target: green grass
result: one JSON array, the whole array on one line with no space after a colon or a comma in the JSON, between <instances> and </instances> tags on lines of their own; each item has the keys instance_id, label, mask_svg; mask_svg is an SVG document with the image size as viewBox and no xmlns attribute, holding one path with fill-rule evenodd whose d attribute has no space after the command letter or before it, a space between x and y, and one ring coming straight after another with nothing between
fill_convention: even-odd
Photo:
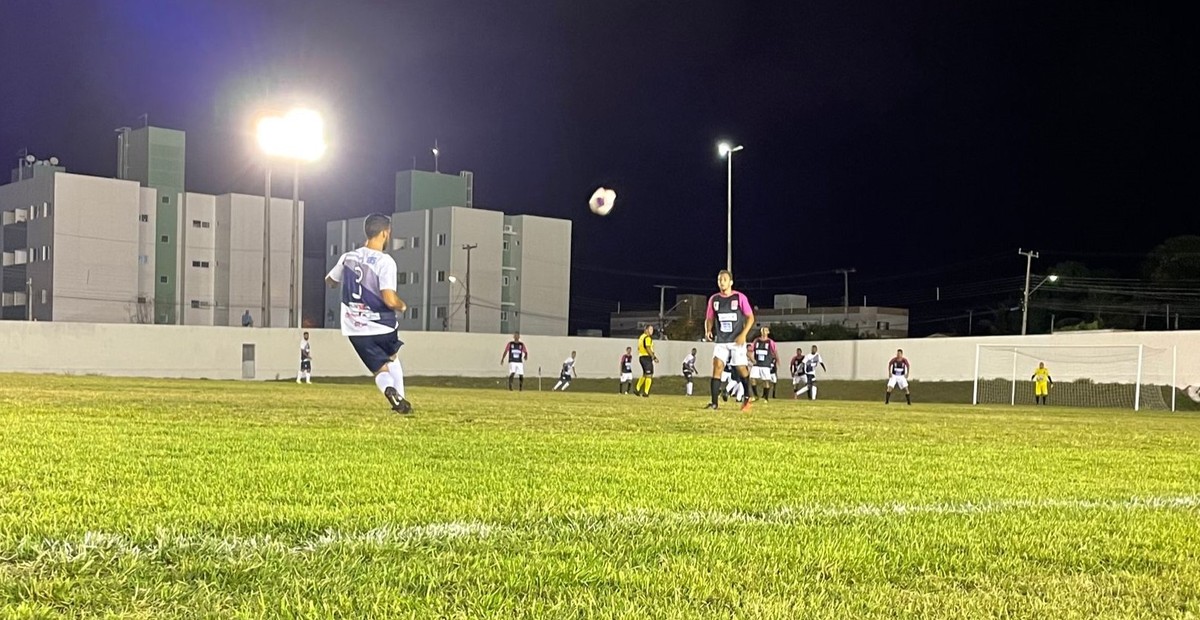
<instances>
[{"instance_id":1,"label":"green grass","mask_svg":"<svg viewBox=\"0 0 1200 620\"><path fill-rule=\"evenodd\" d=\"M788 400L756 405L751 414L703 411L701 399L659 394L649 400L606 393L548 393L419 387L409 390L418 415L405 419L387 412L382 396L369 385L219 382L0 375L0 617L406 617L919 618L1196 618L1200 607L1200 417L1187 413L1031 408Z\"/></svg>"}]
</instances>

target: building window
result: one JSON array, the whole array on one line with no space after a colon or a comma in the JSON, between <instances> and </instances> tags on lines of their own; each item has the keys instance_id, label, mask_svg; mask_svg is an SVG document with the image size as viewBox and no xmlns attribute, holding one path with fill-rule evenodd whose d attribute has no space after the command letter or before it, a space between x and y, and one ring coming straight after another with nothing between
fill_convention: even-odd
<instances>
[{"instance_id":1,"label":"building window","mask_svg":"<svg viewBox=\"0 0 1200 620\"><path fill-rule=\"evenodd\" d=\"M419 307L413 307L409 309L410 318L415 320L419 318Z\"/></svg>"},{"instance_id":2,"label":"building window","mask_svg":"<svg viewBox=\"0 0 1200 620\"><path fill-rule=\"evenodd\" d=\"M330 246L330 256L337 256L339 255L338 248L338 244L334 244Z\"/></svg>"},{"instance_id":3,"label":"building window","mask_svg":"<svg viewBox=\"0 0 1200 620\"><path fill-rule=\"evenodd\" d=\"M49 246L43 245L41 249L41 259L44 261L49 260Z\"/></svg>"},{"instance_id":4,"label":"building window","mask_svg":"<svg viewBox=\"0 0 1200 620\"><path fill-rule=\"evenodd\" d=\"M201 308L201 302L198 300L191 300L190 304L192 309L197 309Z\"/></svg>"},{"instance_id":5,"label":"building window","mask_svg":"<svg viewBox=\"0 0 1200 620\"><path fill-rule=\"evenodd\" d=\"M440 247L441 246L445 246L447 243L447 233L438 233L436 240L436 245Z\"/></svg>"},{"instance_id":6,"label":"building window","mask_svg":"<svg viewBox=\"0 0 1200 620\"><path fill-rule=\"evenodd\" d=\"M168 196L164 196L161 198L161 202L164 204L169 204L169 198Z\"/></svg>"},{"instance_id":7,"label":"building window","mask_svg":"<svg viewBox=\"0 0 1200 620\"><path fill-rule=\"evenodd\" d=\"M509 244L508 240L504 240L502 243L502 250L504 251L508 251L509 249Z\"/></svg>"},{"instance_id":8,"label":"building window","mask_svg":"<svg viewBox=\"0 0 1200 620\"><path fill-rule=\"evenodd\" d=\"M40 304L48 304L48 293L47 289L41 289L40 294Z\"/></svg>"},{"instance_id":9,"label":"building window","mask_svg":"<svg viewBox=\"0 0 1200 620\"><path fill-rule=\"evenodd\" d=\"M169 241L169 236L167 235L162 235L160 238L161 243L168 243Z\"/></svg>"},{"instance_id":10,"label":"building window","mask_svg":"<svg viewBox=\"0 0 1200 620\"><path fill-rule=\"evenodd\" d=\"M194 260L192 262L192 266L198 268L209 268L210 266L209 261L204 261Z\"/></svg>"},{"instance_id":11,"label":"building window","mask_svg":"<svg viewBox=\"0 0 1200 620\"><path fill-rule=\"evenodd\" d=\"M509 286L510 282L509 276L505 275L502 278L502 285L505 286Z\"/></svg>"},{"instance_id":12,"label":"building window","mask_svg":"<svg viewBox=\"0 0 1200 620\"><path fill-rule=\"evenodd\" d=\"M435 306L435 317L443 319L447 317L447 306Z\"/></svg>"},{"instance_id":13,"label":"building window","mask_svg":"<svg viewBox=\"0 0 1200 620\"><path fill-rule=\"evenodd\" d=\"M440 283L446 281L446 272L442 270L438 270L436 273L436 281Z\"/></svg>"},{"instance_id":14,"label":"building window","mask_svg":"<svg viewBox=\"0 0 1200 620\"><path fill-rule=\"evenodd\" d=\"M46 218L50 216L50 206L48 202L43 202L42 209L42 218Z\"/></svg>"},{"instance_id":15,"label":"building window","mask_svg":"<svg viewBox=\"0 0 1200 620\"><path fill-rule=\"evenodd\" d=\"M415 236L411 238L411 247L415 249L419 248L420 246L420 237Z\"/></svg>"},{"instance_id":16,"label":"building window","mask_svg":"<svg viewBox=\"0 0 1200 620\"><path fill-rule=\"evenodd\" d=\"M36 262L38 256L37 249L32 247L27 250L28 260L31 263Z\"/></svg>"},{"instance_id":17,"label":"building window","mask_svg":"<svg viewBox=\"0 0 1200 620\"><path fill-rule=\"evenodd\" d=\"M503 321L507 321L508 319L508 312L502 310L500 313L500 320Z\"/></svg>"},{"instance_id":18,"label":"building window","mask_svg":"<svg viewBox=\"0 0 1200 620\"><path fill-rule=\"evenodd\" d=\"M138 260L139 265L144 265L148 264L148 255L139 255Z\"/></svg>"},{"instance_id":19,"label":"building window","mask_svg":"<svg viewBox=\"0 0 1200 620\"><path fill-rule=\"evenodd\" d=\"M148 214L140 214L139 217L139 221L143 223L147 223L149 221L149 217Z\"/></svg>"},{"instance_id":20,"label":"building window","mask_svg":"<svg viewBox=\"0 0 1200 620\"><path fill-rule=\"evenodd\" d=\"M159 282L162 283L167 283L168 281L168 276L164 275L159 277Z\"/></svg>"},{"instance_id":21,"label":"building window","mask_svg":"<svg viewBox=\"0 0 1200 620\"><path fill-rule=\"evenodd\" d=\"M877 330L889 330L890 328L890 322L877 322Z\"/></svg>"},{"instance_id":22,"label":"building window","mask_svg":"<svg viewBox=\"0 0 1200 620\"><path fill-rule=\"evenodd\" d=\"M392 238L392 251L405 249L407 246L406 239L402 238Z\"/></svg>"},{"instance_id":23,"label":"building window","mask_svg":"<svg viewBox=\"0 0 1200 620\"><path fill-rule=\"evenodd\" d=\"M199 220L192 220L192 226L195 228L211 228L211 223L207 221Z\"/></svg>"},{"instance_id":24,"label":"building window","mask_svg":"<svg viewBox=\"0 0 1200 620\"><path fill-rule=\"evenodd\" d=\"M412 284L420 284L420 272L411 272L409 282Z\"/></svg>"},{"instance_id":25,"label":"building window","mask_svg":"<svg viewBox=\"0 0 1200 620\"><path fill-rule=\"evenodd\" d=\"M401 272L397 274L397 285L403 285L408 283L408 272Z\"/></svg>"}]
</instances>

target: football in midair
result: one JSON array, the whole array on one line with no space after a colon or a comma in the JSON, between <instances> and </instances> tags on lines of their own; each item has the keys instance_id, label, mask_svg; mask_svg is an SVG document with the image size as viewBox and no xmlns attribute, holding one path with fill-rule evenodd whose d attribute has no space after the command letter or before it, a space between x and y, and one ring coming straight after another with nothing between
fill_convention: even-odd
<instances>
[{"instance_id":1,"label":"football in midair","mask_svg":"<svg viewBox=\"0 0 1200 620\"><path fill-rule=\"evenodd\" d=\"M611 211L615 203L616 193L614 190L600 187L592 195L588 204L590 210L597 215L605 216Z\"/></svg>"}]
</instances>

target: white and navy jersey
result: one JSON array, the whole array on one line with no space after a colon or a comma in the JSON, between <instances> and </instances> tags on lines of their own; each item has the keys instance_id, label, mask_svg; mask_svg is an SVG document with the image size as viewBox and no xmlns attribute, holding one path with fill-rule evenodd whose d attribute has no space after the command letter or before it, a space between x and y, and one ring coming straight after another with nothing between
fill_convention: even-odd
<instances>
[{"instance_id":1,"label":"white and navy jersey","mask_svg":"<svg viewBox=\"0 0 1200 620\"><path fill-rule=\"evenodd\" d=\"M505 352L505 356L510 363L522 363L528 358L528 350L525 344L519 341L512 341L506 345Z\"/></svg>"},{"instance_id":2,"label":"white and navy jersey","mask_svg":"<svg viewBox=\"0 0 1200 620\"><path fill-rule=\"evenodd\" d=\"M682 363L682 372L685 374L696 374L697 371L695 365L696 359L694 355L689 353L684 359Z\"/></svg>"},{"instance_id":3,"label":"white and navy jersey","mask_svg":"<svg viewBox=\"0 0 1200 620\"><path fill-rule=\"evenodd\" d=\"M563 361L561 373L563 377L568 377L572 375L573 368L575 361L573 357L568 357Z\"/></svg>"},{"instance_id":4,"label":"white and navy jersey","mask_svg":"<svg viewBox=\"0 0 1200 620\"><path fill-rule=\"evenodd\" d=\"M391 256L364 246L342 255L327 277L341 284L341 330L343 335L352 336L377 335L388 333L397 330L397 317L395 312L383 302L382 290L397 290L397 267Z\"/></svg>"},{"instance_id":5,"label":"white and navy jersey","mask_svg":"<svg viewBox=\"0 0 1200 620\"><path fill-rule=\"evenodd\" d=\"M907 376L909 371L910 366L908 361L906 358L897 356L891 359L889 363L890 374L894 376Z\"/></svg>"},{"instance_id":6,"label":"white and navy jersey","mask_svg":"<svg viewBox=\"0 0 1200 620\"><path fill-rule=\"evenodd\" d=\"M311 358L311 352L310 341L302 339L300 343L300 356L301 360L306 360Z\"/></svg>"},{"instance_id":7,"label":"white and navy jersey","mask_svg":"<svg viewBox=\"0 0 1200 620\"><path fill-rule=\"evenodd\" d=\"M712 295L709 299L706 314L706 321L712 321L713 342L718 343L733 343L746 325L746 317L754 315L749 300L744 294L736 291L730 291L729 295L723 297L720 293Z\"/></svg>"},{"instance_id":8,"label":"white and navy jersey","mask_svg":"<svg viewBox=\"0 0 1200 620\"><path fill-rule=\"evenodd\" d=\"M621 373L632 373L632 354L625 354L621 356L620 367Z\"/></svg>"},{"instance_id":9,"label":"white and navy jersey","mask_svg":"<svg viewBox=\"0 0 1200 620\"><path fill-rule=\"evenodd\" d=\"M804 356L802 364L804 374L810 375L814 375L818 367L823 365L823 359L819 353L811 353Z\"/></svg>"}]
</instances>

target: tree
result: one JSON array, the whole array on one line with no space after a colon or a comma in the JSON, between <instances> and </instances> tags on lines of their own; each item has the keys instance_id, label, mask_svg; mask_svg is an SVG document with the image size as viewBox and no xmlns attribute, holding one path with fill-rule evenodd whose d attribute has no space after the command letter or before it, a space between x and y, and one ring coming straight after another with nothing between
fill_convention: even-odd
<instances>
[{"instance_id":1,"label":"tree","mask_svg":"<svg viewBox=\"0 0 1200 620\"><path fill-rule=\"evenodd\" d=\"M1157 283L1175 283L1200 280L1200 235L1183 235L1168 239L1158 246L1148 255L1143 267L1145 277Z\"/></svg>"}]
</instances>

